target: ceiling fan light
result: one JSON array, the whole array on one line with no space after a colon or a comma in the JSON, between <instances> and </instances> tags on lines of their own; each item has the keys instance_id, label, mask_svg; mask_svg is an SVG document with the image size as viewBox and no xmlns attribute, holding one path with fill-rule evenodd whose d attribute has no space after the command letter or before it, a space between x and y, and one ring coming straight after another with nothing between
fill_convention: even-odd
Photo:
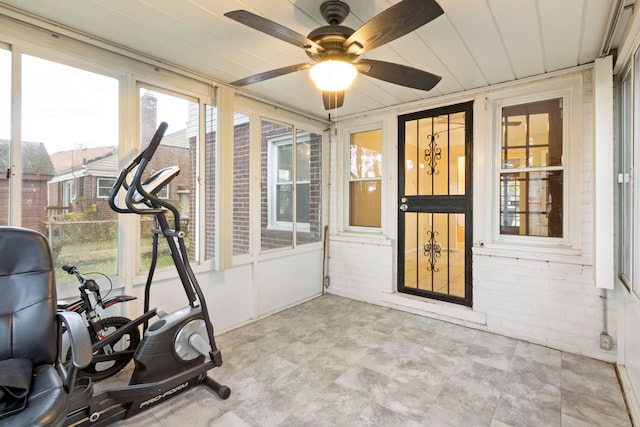
<instances>
[{"instance_id":1,"label":"ceiling fan light","mask_svg":"<svg viewBox=\"0 0 640 427\"><path fill-rule=\"evenodd\" d=\"M326 60L316 64L311 67L310 72L311 78L319 89L325 91L334 92L346 90L350 86L357 74L356 67L349 63L339 60Z\"/></svg>"}]
</instances>

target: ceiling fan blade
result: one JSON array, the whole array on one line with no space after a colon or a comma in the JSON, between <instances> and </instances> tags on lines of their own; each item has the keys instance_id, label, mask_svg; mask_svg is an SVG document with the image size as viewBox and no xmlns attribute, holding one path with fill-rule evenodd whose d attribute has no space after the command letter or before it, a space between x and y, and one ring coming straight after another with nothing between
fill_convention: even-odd
<instances>
[{"instance_id":1,"label":"ceiling fan blade","mask_svg":"<svg viewBox=\"0 0 640 427\"><path fill-rule=\"evenodd\" d=\"M362 59L355 65L359 72L365 75L379 79L388 82L403 86L427 91L432 89L441 79L441 77L425 71L410 67L398 64L375 60Z\"/></svg>"},{"instance_id":2,"label":"ceiling fan blade","mask_svg":"<svg viewBox=\"0 0 640 427\"><path fill-rule=\"evenodd\" d=\"M344 102L344 98L345 92L343 91L333 92L323 91L322 96L325 110L330 110L342 107Z\"/></svg>"},{"instance_id":3,"label":"ceiling fan blade","mask_svg":"<svg viewBox=\"0 0 640 427\"><path fill-rule=\"evenodd\" d=\"M444 13L442 9L435 0L403 0L372 18L353 33L344 43L348 53L358 55L387 43L413 31L429 22Z\"/></svg>"},{"instance_id":4,"label":"ceiling fan blade","mask_svg":"<svg viewBox=\"0 0 640 427\"><path fill-rule=\"evenodd\" d=\"M302 64L297 64L268 71L244 78L230 83L230 85L235 86L244 86L250 84L259 82L284 75L294 72L310 68L313 65L305 63L300 63Z\"/></svg>"},{"instance_id":5,"label":"ceiling fan blade","mask_svg":"<svg viewBox=\"0 0 640 427\"><path fill-rule=\"evenodd\" d=\"M257 15L245 10L236 10L224 14L225 16L249 27L289 43L313 53L317 53L325 50L319 45L305 36L294 31L277 23Z\"/></svg>"}]
</instances>

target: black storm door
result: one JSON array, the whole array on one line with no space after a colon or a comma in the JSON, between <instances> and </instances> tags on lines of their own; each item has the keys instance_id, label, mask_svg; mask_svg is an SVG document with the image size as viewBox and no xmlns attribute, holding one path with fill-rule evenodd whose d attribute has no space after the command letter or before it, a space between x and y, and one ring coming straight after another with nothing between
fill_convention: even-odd
<instances>
[{"instance_id":1,"label":"black storm door","mask_svg":"<svg viewBox=\"0 0 640 427\"><path fill-rule=\"evenodd\" d=\"M469 102L401 116L398 123L399 140L398 261L398 291L440 300L472 306L471 267L472 225L472 113L473 103Z\"/></svg>"}]
</instances>

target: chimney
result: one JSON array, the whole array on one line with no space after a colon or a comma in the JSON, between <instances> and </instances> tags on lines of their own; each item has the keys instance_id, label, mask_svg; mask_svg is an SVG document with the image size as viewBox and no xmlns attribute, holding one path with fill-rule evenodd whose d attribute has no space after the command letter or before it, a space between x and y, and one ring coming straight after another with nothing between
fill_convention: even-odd
<instances>
[{"instance_id":1,"label":"chimney","mask_svg":"<svg viewBox=\"0 0 640 427\"><path fill-rule=\"evenodd\" d=\"M150 141L157 127L157 98L153 95L151 91L148 91L140 97L140 144L143 149Z\"/></svg>"}]
</instances>

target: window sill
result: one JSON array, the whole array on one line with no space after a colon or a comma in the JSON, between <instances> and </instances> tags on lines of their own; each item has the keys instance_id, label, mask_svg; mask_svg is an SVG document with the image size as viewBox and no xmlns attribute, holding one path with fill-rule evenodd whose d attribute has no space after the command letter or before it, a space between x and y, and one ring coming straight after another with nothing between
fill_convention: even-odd
<instances>
[{"instance_id":1,"label":"window sill","mask_svg":"<svg viewBox=\"0 0 640 427\"><path fill-rule=\"evenodd\" d=\"M292 223L274 223L267 226L267 230L272 231L276 231L293 232L293 227ZM310 223L298 223L296 229L297 232L303 232L310 233Z\"/></svg>"},{"instance_id":2,"label":"window sill","mask_svg":"<svg viewBox=\"0 0 640 427\"><path fill-rule=\"evenodd\" d=\"M474 246L472 249L474 255L491 256L507 258L525 259L569 264L588 265L593 265L593 258L582 256L580 250L566 246L558 245L536 245L530 244L526 245L499 243L492 243L479 246Z\"/></svg>"}]
</instances>

